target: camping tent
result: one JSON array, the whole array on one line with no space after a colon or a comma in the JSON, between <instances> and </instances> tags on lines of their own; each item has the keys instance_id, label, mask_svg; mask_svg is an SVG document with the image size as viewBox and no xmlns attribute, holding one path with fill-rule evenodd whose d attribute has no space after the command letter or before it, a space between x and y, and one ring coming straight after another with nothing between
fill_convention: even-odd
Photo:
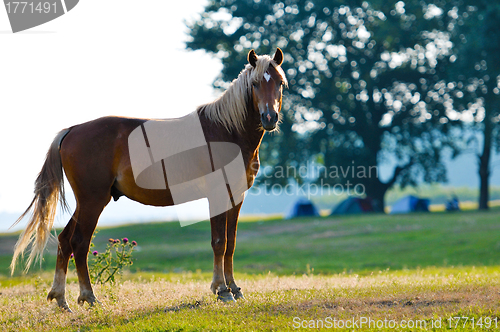
<instances>
[{"instance_id":1,"label":"camping tent","mask_svg":"<svg viewBox=\"0 0 500 332\"><path fill-rule=\"evenodd\" d=\"M409 195L400 199L393 204L391 210L390 214L401 213L406 213L419 211L423 211L427 212L429 211L430 199L424 199Z\"/></svg>"},{"instance_id":2,"label":"camping tent","mask_svg":"<svg viewBox=\"0 0 500 332\"><path fill-rule=\"evenodd\" d=\"M373 212L376 210L373 203L373 200L370 198L349 197L337 205L333 210L331 215L346 214L355 214L360 213Z\"/></svg>"},{"instance_id":3,"label":"camping tent","mask_svg":"<svg viewBox=\"0 0 500 332\"><path fill-rule=\"evenodd\" d=\"M285 218L288 219L297 217L310 216L318 216L320 215L317 209L312 202L304 198L301 198L296 201L292 206L290 210L286 215Z\"/></svg>"}]
</instances>

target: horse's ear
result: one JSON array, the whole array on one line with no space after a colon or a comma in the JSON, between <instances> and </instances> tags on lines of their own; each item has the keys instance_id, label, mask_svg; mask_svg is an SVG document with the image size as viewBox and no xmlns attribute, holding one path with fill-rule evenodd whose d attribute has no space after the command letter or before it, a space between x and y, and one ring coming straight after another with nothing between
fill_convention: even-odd
<instances>
[{"instance_id":1,"label":"horse's ear","mask_svg":"<svg viewBox=\"0 0 500 332\"><path fill-rule=\"evenodd\" d=\"M283 54L282 50L278 47L273 60L279 65L281 65L283 62Z\"/></svg>"},{"instance_id":2,"label":"horse's ear","mask_svg":"<svg viewBox=\"0 0 500 332\"><path fill-rule=\"evenodd\" d=\"M254 50L252 49L248 54L248 61L254 68L256 67L257 57L257 56Z\"/></svg>"}]
</instances>

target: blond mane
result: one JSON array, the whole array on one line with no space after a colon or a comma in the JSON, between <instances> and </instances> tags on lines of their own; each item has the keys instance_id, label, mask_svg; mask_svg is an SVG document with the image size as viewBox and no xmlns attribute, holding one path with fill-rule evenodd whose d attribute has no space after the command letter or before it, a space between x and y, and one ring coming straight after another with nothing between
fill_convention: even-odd
<instances>
[{"instance_id":1,"label":"blond mane","mask_svg":"<svg viewBox=\"0 0 500 332\"><path fill-rule=\"evenodd\" d=\"M248 63L243 71L240 73L236 79L231 82L227 90L213 102L199 106L197 112L203 112L210 121L223 125L230 133L234 130L241 133L244 129L244 123L247 113L247 106L251 96L252 86L252 82L260 82L260 81L271 64L275 68L282 77L285 84L287 84L286 78L284 73L280 66L268 55L258 56L255 69Z\"/></svg>"}]
</instances>

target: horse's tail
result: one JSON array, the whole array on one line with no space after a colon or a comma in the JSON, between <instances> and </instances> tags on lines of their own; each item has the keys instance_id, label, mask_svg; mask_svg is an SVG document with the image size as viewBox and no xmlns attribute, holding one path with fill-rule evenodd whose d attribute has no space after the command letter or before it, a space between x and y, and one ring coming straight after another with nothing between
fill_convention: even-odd
<instances>
[{"instance_id":1,"label":"horse's tail","mask_svg":"<svg viewBox=\"0 0 500 332\"><path fill-rule=\"evenodd\" d=\"M62 164L59 149L63 139L71 129L63 129L55 138L51 145L47 154L45 162L35 182L34 197L30 205L11 227L15 225L33 210L27 226L16 243L13 258L10 267L12 275L14 272L17 258L20 254L23 256L25 250L31 243L30 254L26 264L25 272L27 272L34 260L41 260L44 249L50 237L58 202L60 200L63 208L67 210L67 203L64 196L64 184Z\"/></svg>"}]
</instances>

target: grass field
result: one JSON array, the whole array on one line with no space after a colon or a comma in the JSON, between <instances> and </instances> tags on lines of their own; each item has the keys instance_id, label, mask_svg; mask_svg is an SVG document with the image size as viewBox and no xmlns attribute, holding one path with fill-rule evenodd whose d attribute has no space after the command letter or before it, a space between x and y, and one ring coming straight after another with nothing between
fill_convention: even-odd
<instances>
[{"instance_id":1,"label":"grass field","mask_svg":"<svg viewBox=\"0 0 500 332\"><path fill-rule=\"evenodd\" d=\"M455 330L500 330L500 209L487 212L463 212L455 214L438 213L403 215L372 215L324 218L243 222L239 225L235 265L238 280L247 300L230 305L218 303L209 290L212 265L209 224L205 222L182 228L176 223L155 223L100 229L95 239L97 251L103 250L109 238L127 238L138 241L138 251L133 254L137 261L116 286L96 286L96 294L103 304L93 309L77 306L78 287L73 271L69 274L68 301L75 314L60 313L54 303L48 304L45 297L49 288L55 261L53 244L46 255L41 270L36 266L27 276L16 274L13 278L7 277L7 270L16 236L0 235L0 329L5 330L45 331L50 330L192 331L209 330L245 331L250 330L292 330L296 327L338 327L342 323L377 330L405 329L401 325L412 325L408 330L439 330L451 327ZM459 319L445 320L450 317L468 317Z\"/></svg>"}]
</instances>

